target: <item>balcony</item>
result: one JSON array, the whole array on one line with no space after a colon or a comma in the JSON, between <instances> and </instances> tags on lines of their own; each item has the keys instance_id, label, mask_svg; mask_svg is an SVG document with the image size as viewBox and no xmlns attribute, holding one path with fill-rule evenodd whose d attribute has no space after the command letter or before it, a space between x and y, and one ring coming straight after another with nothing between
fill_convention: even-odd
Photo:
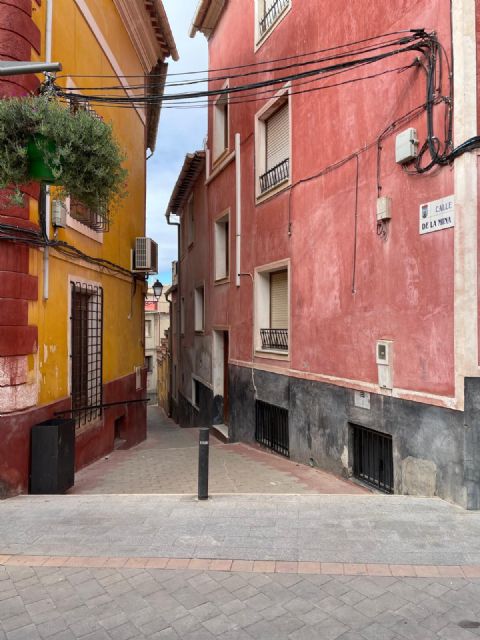
<instances>
[{"instance_id":1,"label":"balcony","mask_svg":"<svg viewBox=\"0 0 480 640\"><path fill-rule=\"evenodd\" d=\"M289 5L290 0L275 0L268 10L264 14L263 18L260 19L259 24L259 33L261 38L272 27L283 12Z\"/></svg>"},{"instance_id":2,"label":"balcony","mask_svg":"<svg viewBox=\"0 0 480 640\"><path fill-rule=\"evenodd\" d=\"M263 328L265 329L260 329L260 333L262 345L262 349L275 349L284 351L288 351L288 329L275 329Z\"/></svg>"},{"instance_id":3,"label":"balcony","mask_svg":"<svg viewBox=\"0 0 480 640\"><path fill-rule=\"evenodd\" d=\"M262 194L279 184L289 179L289 158L287 158L270 169L262 175L260 177L260 192Z\"/></svg>"}]
</instances>

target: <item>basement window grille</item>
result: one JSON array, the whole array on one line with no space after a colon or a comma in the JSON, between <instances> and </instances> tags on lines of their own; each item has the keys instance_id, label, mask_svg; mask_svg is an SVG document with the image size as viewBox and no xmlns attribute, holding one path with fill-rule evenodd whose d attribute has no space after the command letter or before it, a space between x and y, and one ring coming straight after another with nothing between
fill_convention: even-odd
<instances>
[{"instance_id":1,"label":"basement window grille","mask_svg":"<svg viewBox=\"0 0 480 640\"><path fill-rule=\"evenodd\" d=\"M255 437L256 441L274 451L284 456L289 457L289 437L288 410L262 401L257 400L255 404L256 408L256 424Z\"/></svg>"},{"instance_id":2,"label":"basement window grille","mask_svg":"<svg viewBox=\"0 0 480 640\"><path fill-rule=\"evenodd\" d=\"M77 282L71 282L71 380L72 410L78 427L98 418L102 413L103 392L102 387L103 327L103 289L98 286Z\"/></svg>"},{"instance_id":3,"label":"basement window grille","mask_svg":"<svg viewBox=\"0 0 480 640\"><path fill-rule=\"evenodd\" d=\"M354 477L364 482L385 493L394 493L393 473L392 437L357 425L352 425L353 437L353 473Z\"/></svg>"}]
</instances>

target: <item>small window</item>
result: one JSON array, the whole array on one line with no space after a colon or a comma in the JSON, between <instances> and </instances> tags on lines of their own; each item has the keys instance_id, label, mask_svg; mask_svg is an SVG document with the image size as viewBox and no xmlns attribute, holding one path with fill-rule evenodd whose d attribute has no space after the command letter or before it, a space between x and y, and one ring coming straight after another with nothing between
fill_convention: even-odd
<instances>
[{"instance_id":1,"label":"small window","mask_svg":"<svg viewBox=\"0 0 480 640\"><path fill-rule=\"evenodd\" d=\"M215 103L214 114L214 129L213 152L213 160L215 161L227 151L229 147L229 114L228 95L221 95Z\"/></svg>"},{"instance_id":2,"label":"small window","mask_svg":"<svg viewBox=\"0 0 480 640\"><path fill-rule=\"evenodd\" d=\"M150 320L146 320L145 327L145 336L148 338L152 337L152 321Z\"/></svg>"},{"instance_id":3,"label":"small window","mask_svg":"<svg viewBox=\"0 0 480 640\"><path fill-rule=\"evenodd\" d=\"M200 404L200 382L196 378L192 378L192 404L197 408L199 408Z\"/></svg>"},{"instance_id":4,"label":"small window","mask_svg":"<svg viewBox=\"0 0 480 640\"><path fill-rule=\"evenodd\" d=\"M147 372L151 373L153 370L153 356L146 356L145 359L145 364L147 371Z\"/></svg>"},{"instance_id":5,"label":"small window","mask_svg":"<svg viewBox=\"0 0 480 640\"><path fill-rule=\"evenodd\" d=\"M256 337L256 350L276 351L287 354L289 347L289 279L288 268L283 268L261 270L257 272L255 285L256 295L256 324L258 331Z\"/></svg>"},{"instance_id":6,"label":"small window","mask_svg":"<svg viewBox=\"0 0 480 640\"><path fill-rule=\"evenodd\" d=\"M188 242L187 243L189 247L194 242L195 234L194 206L194 199L192 194L189 199L187 205L187 238Z\"/></svg>"},{"instance_id":7,"label":"small window","mask_svg":"<svg viewBox=\"0 0 480 640\"><path fill-rule=\"evenodd\" d=\"M185 331L185 301L183 297L181 298L180 307L180 331L181 335L184 335Z\"/></svg>"},{"instance_id":8,"label":"small window","mask_svg":"<svg viewBox=\"0 0 480 640\"><path fill-rule=\"evenodd\" d=\"M194 294L194 298L195 332L204 332L204 314L205 310L204 299L204 285L196 288Z\"/></svg>"},{"instance_id":9,"label":"small window","mask_svg":"<svg viewBox=\"0 0 480 640\"><path fill-rule=\"evenodd\" d=\"M291 169L290 156L290 118L288 98L283 95L258 116L257 133L258 138L256 147L257 153L256 163L257 177L257 198L264 195L289 181Z\"/></svg>"},{"instance_id":10,"label":"small window","mask_svg":"<svg viewBox=\"0 0 480 640\"><path fill-rule=\"evenodd\" d=\"M229 276L229 263L230 259L229 252L229 215L227 214L215 222L215 280L223 280Z\"/></svg>"},{"instance_id":11,"label":"small window","mask_svg":"<svg viewBox=\"0 0 480 640\"><path fill-rule=\"evenodd\" d=\"M257 43L264 39L267 35L275 26L286 11L291 5L291 0L255 0L257 4L257 23L256 27L257 39Z\"/></svg>"}]
</instances>

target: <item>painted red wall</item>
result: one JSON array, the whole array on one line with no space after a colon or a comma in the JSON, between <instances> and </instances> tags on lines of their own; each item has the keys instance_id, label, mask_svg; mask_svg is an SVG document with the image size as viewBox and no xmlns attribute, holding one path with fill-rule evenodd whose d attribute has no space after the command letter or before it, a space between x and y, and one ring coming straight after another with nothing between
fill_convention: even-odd
<instances>
[{"instance_id":1,"label":"painted red wall","mask_svg":"<svg viewBox=\"0 0 480 640\"><path fill-rule=\"evenodd\" d=\"M230 149L236 132L242 137L242 271L253 273L256 266L291 258L291 361L270 363L292 369L298 376L309 372L351 380L376 382L375 341L381 339L394 340L394 387L449 396L454 394L453 306L453 229L419 236L419 204L453 194L453 171L447 167L423 176L408 176L395 161L395 135L384 139L380 176L382 195L392 197L392 217L386 241L376 234L377 156L376 146L359 154L359 176L355 294L352 289L355 224L355 193L356 165L354 160L320 178L300 184L256 207L254 192L254 118L267 99L230 107ZM449 54L451 50L450 2L443 1L391 0L381 3L353 0L302 2L293 0L291 10L255 54L253 2L230 0L209 43L210 68L234 66L319 50L376 35L420 27L435 31ZM292 183L312 176L372 142L393 121L425 101L425 73L417 67L407 71L313 93L292 96ZM253 290L250 278L244 277L238 290L232 276L229 287L215 287L212 322L231 326L230 359L252 361L253 321ZM211 220L231 206L231 255L234 264L235 195L233 162L208 186L208 209ZM411 64L416 56L410 52L368 68L367 74ZM426 124L424 114L400 128L416 127L421 141L425 138ZM212 112L209 116L209 140L212 147ZM250 79L232 79L231 86ZM288 235L289 205L292 227Z\"/></svg>"}]
</instances>

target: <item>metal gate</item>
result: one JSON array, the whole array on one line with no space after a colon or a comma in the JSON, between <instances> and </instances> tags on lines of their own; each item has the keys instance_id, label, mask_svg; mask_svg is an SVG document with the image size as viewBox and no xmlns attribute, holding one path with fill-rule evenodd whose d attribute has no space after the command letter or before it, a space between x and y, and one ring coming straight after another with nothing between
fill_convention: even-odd
<instances>
[{"instance_id":1,"label":"metal gate","mask_svg":"<svg viewBox=\"0 0 480 640\"><path fill-rule=\"evenodd\" d=\"M394 488L393 483L393 465L392 442L391 436L381 433L356 425L351 425L353 433L353 475L364 482L386 493L393 493Z\"/></svg>"},{"instance_id":2,"label":"metal gate","mask_svg":"<svg viewBox=\"0 0 480 640\"><path fill-rule=\"evenodd\" d=\"M256 425L255 438L257 442L284 456L289 457L289 440L288 417L288 410L286 409L257 400L256 403Z\"/></svg>"}]
</instances>

